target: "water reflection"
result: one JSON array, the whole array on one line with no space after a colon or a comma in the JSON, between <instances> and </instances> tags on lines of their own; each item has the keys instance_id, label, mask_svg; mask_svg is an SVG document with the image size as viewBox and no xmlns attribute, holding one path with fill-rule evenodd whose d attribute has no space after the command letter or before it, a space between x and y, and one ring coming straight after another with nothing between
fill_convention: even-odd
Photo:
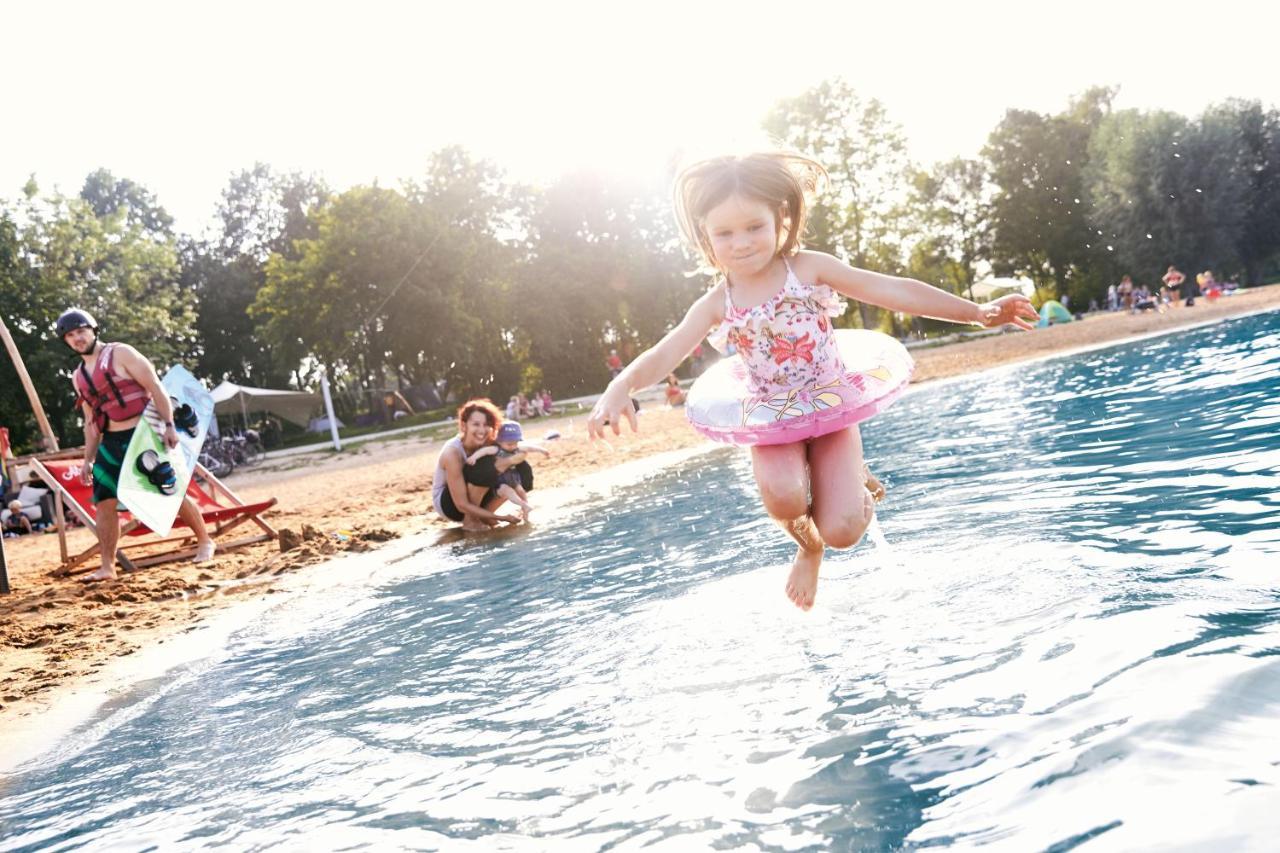
<instances>
[{"instance_id":1,"label":"water reflection","mask_svg":"<svg viewBox=\"0 0 1280 853\"><path fill-rule=\"evenodd\" d=\"M744 455L718 450L614 494L603 513L573 511L519 539L423 550L374 589L291 602L213 661L159 690L149 685L79 745L14 779L0 808L5 847L261 845L545 848L551 845L872 849L983 843L1019 849L1068 849L1092 839L1124 849L1179 845L1263 848L1280 825L1271 790L1280 780L1280 594L1274 577L1278 472L1275 393L1280 383L1280 316L1269 315L913 393L864 432L869 455L892 490L882 515L886 546L864 545L829 562L814 613L797 614L780 592L790 548L760 512Z\"/></svg>"}]
</instances>

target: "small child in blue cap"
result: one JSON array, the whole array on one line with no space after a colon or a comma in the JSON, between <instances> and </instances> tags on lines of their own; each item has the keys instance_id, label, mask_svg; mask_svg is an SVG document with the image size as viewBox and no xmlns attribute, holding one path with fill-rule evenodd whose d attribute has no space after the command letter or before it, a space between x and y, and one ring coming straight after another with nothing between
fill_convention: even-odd
<instances>
[{"instance_id":1,"label":"small child in blue cap","mask_svg":"<svg viewBox=\"0 0 1280 853\"><path fill-rule=\"evenodd\" d=\"M466 464L473 465L480 459L486 456L496 454L500 459L522 453L537 452L549 457L549 451L537 445L523 442L523 436L520 424L514 421L505 421L498 430L496 444L480 448L467 458ZM513 466L498 475L497 494L520 507L523 520L528 521L529 514L533 507L529 504L527 493L523 486L519 471Z\"/></svg>"}]
</instances>

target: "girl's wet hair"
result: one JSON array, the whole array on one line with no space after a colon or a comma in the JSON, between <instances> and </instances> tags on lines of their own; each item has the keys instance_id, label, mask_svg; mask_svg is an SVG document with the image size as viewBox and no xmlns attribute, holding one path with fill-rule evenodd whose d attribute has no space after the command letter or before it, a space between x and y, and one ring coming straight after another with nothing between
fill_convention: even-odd
<instances>
[{"instance_id":1,"label":"girl's wet hair","mask_svg":"<svg viewBox=\"0 0 1280 853\"><path fill-rule=\"evenodd\" d=\"M503 420L502 412L487 398L476 398L467 401L457 410L457 418L459 434L464 434L466 423L474 412L484 412L486 422L491 429L491 433L495 433L502 426Z\"/></svg>"},{"instance_id":2,"label":"girl's wet hair","mask_svg":"<svg viewBox=\"0 0 1280 853\"><path fill-rule=\"evenodd\" d=\"M677 219L684 236L696 247L707 267L715 269L713 249L701 223L711 210L734 194L764 202L777 213L779 254L787 258L799 251L807 217L806 195L816 193L827 177L825 169L813 159L796 153L777 151L716 157L694 163L681 170L674 183L674 202Z\"/></svg>"}]
</instances>

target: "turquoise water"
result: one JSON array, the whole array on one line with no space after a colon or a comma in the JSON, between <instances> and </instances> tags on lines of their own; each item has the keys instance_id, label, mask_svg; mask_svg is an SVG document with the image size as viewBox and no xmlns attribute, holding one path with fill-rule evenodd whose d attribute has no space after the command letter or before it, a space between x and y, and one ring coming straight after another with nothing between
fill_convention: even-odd
<instances>
[{"instance_id":1,"label":"turquoise water","mask_svg":"<svg viewBox=\"0 0 1280 853\"><path fill-rule=\"evenodd\" d=\"M814 613L797 613L781 592L791 549L761 514L744 454L718 449L611 492L598 514L585 499L520 539L422 549L388 567L382 581L291 598L209 660L138 690L51 754L8 780L0 807L0 849L258 847L417 849L874 849L987 845L996 849L1271 848L1280 825L1280 559L1280 314L1271 314L924 389L863 429L868 453L891 492L880 516L885 541L829 558Z\"/></svg>"}]
</instances>

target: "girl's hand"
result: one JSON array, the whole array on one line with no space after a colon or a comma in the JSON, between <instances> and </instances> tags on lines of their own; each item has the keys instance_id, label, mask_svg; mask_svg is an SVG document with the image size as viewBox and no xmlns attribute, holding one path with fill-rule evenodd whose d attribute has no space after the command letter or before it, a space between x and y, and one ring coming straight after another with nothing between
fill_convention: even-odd
<instances>
[{"instance_id":1,"label":"girl's hand","mask_svg":"<svg viewBox=\"0 0 1280 853\"><path fill-rule=\"evenodd\" d=\"M633 432L639 430L634 407L625 388L611 385L597 402L587 422L588 431L590 438L605 438L605 427L610 426L614 435L621 435L620 420L624 415L629 422Z\"/></svg>"},{"instance_id":2,"label":"girl's hand","mask_svg":"<svg viewBox=\"0 0 1280 853\"><path fill-rule=\"evenodd\" d=\"M981 305L981 324L988 329L1008 324L1013 324L1025 330L1035 329L1034 322L1039 320L1039 315L1028 298L1020 294L1009 294L991 302Z\"/></svg>"}]
</instances>

